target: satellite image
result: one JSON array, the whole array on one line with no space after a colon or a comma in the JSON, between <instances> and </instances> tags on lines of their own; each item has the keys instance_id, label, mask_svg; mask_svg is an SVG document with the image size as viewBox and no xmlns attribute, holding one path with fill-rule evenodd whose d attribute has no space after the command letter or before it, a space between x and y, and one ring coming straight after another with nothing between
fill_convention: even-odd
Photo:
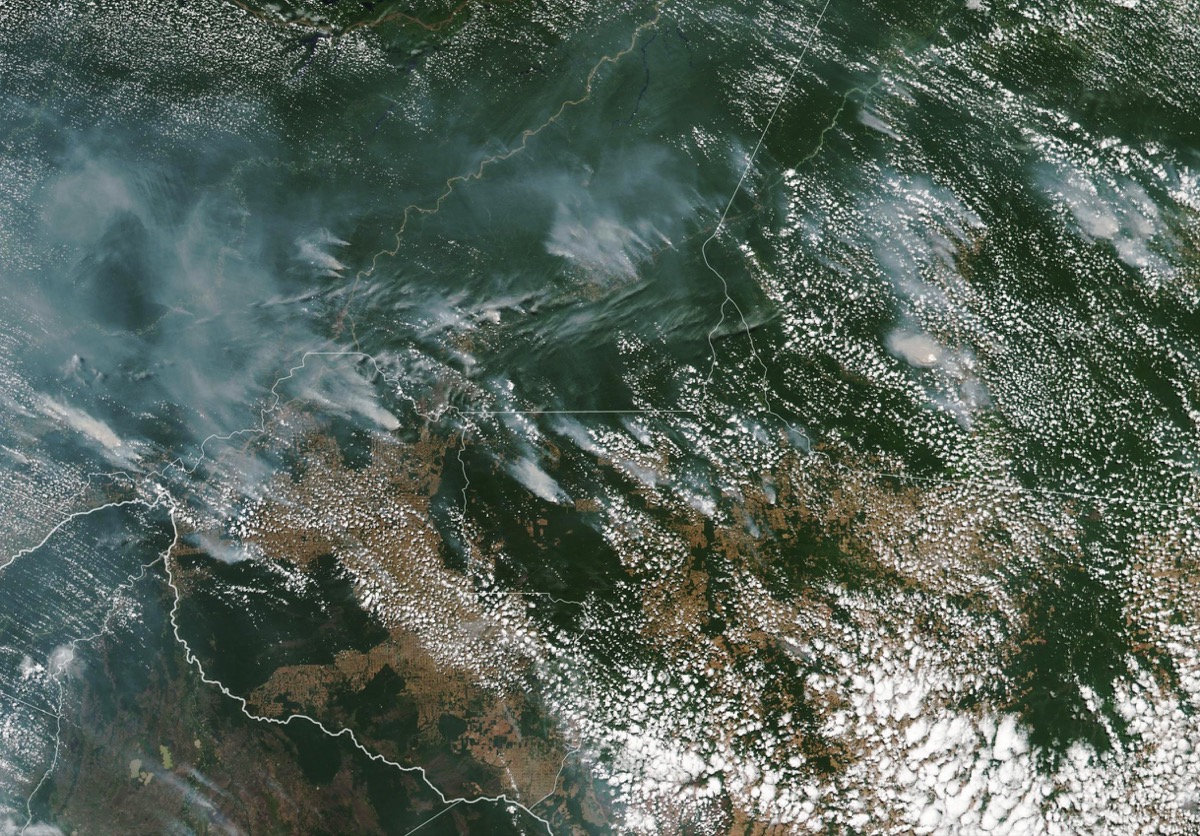
<instances>
[{"instance_id":1,"label":"satellite image","mask_svg":"<svg viewBox=\"0 0 1200 836\"><path fill-rule=\"evenodd\" d=\"M0 0L0 836L119 834L737 834L741 836L1200 834L1200 0Z\"/></svg>"}]
</instances>

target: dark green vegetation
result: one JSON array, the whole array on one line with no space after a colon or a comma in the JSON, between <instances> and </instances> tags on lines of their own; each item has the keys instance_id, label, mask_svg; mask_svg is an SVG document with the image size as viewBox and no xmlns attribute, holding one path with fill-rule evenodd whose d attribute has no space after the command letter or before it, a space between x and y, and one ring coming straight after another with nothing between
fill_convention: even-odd
<instances>
[{"instance_id":1,"label":"dark green vegetation","mask_svg":"<svg viewBox=\"0 0 1200 836\"><path fill-rule=\"evenodd\" d=\"M1 534L0 625L0 708L17 718L0 739L0 831L35 820L70 827L308 832L567 832L723 832L763 822L835 832L971 831L1072 832L1105 813L1129 832L1195 825L1200 547L1195 541L1200 383L1197 153L1200 9L1181 4L872 2L789 3L318 2L106 3L0 8L0 177L0 492L11 508ZM83 664L53 666L75 642ZM133 504L69 518L111 500Z\"/></svg>"}]
</instances>

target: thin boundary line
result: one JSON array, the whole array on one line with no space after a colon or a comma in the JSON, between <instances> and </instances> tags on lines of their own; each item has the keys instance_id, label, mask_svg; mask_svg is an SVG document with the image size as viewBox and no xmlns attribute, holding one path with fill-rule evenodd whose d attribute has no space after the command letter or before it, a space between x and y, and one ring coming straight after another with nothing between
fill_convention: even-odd
<instances>
[{"instance_id":1,"label":"thin boundary line","mask_svg":"<svg viewBox=\"0 0 1200 836\"><path fill-rule=\"evenodd\" d=\"M462 800L457 800L442 809L407 832L404 836L409 836L427 825L459 804Z\"/></svg>"},{"instance_id":2,"label":"thin boundary line","mask_svg":"<svg viewBox=\"0 0 1200 836\"><path fill-rule=\"evenodd\" d=\"M711 384L719 363L713 337L724 323L726 306L731 304L737 313L749 342L751 357L759 364L763 371L759 384L759 395L765 412L774 416L785 423L790 429L797 429L772 410L767 393L767 377L769 370L755 346L752 331L740 307L730 295L728 281L711 263L707 255L707 248L719 235L727 219L728 215L750 172L778 113L786 99L806 55L815 39L831 1L826 0L811 28L809 36L798 56L795 60L768 119L743 169L740 177L723 210L713 231L701 246L702 259L710 271L720 279L724 294L718 322L707 335L711 358L710 368L705 387ZM807 439L807 434L799 430Z\"/></svg>"}]
</instances>

